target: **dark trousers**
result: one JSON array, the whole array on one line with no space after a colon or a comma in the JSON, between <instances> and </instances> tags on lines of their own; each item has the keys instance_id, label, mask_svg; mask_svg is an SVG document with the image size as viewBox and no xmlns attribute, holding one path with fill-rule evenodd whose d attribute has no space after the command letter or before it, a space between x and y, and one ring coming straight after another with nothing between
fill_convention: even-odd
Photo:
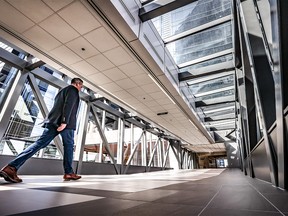
<instances>
[{"instance_id":1,"label":"dark trousers","mask_svg":"<svg viewBox=\"0 0 288 216\"><path fill-rule=\"evenodd\" d=\"M9 163L9 165L14 167L18 170L25 162L25 161L33 156L36 152L50 144L51 141L59 134L61 135L64 148L63 165L65 174L70 174L75 172L73 172L72 163L73 159L74 141L74 130L72 129L64 129L63 131L59 132L58 132L56 127L51 125L47 124L40 138L34 143L27 148L22 152L13 160Z\"/></svg>"}]
</instances>

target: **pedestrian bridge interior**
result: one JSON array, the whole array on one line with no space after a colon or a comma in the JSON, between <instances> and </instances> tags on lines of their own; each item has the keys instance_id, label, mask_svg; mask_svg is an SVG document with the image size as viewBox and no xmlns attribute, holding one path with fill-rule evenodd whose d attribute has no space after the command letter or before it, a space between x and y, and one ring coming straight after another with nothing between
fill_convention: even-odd
<instances>
[{"instance_id":1,"label":"pedestrian bridge interior","mask_svg":"<svg viewBox=\"0 0 288 216\"><path fill-rule=\"evenodd\" d=\"M288 109L288 100L287 57L288 43L284 40L288 35L285 27L288 4L286 0L180 0L67 0L63 1L45 0L34 1L0 0L0 167L4 165L37 139L43 131L42 123L53 104L53 100L59 89L68 85L73 77L80 77L84 82L84 87L80 93L81 102L78 113L73 166L84 177L78 182L64 183L61 178L63 149L60 137L56 137L48 147L40 151L17 172L25 181L13 186L0 179L1 202L0 214L51 215L81 214L81 209L93 215L130 215L137 211L141 215L216 215L244 215L286 215L288 211L283 201L287 201L288 175L287 163ZM29 202L19 201L19 208L12 208L11 200L24 199L20 196L41 200L39 206L30 206ZM58 203L54 202L52 196L64 200Z\"/></svg>"}]
</instances>

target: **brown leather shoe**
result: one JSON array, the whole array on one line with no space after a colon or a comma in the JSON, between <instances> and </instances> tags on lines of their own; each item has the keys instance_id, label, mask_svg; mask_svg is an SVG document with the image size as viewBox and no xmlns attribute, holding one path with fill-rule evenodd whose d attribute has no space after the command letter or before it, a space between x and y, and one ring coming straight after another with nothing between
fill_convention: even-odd
<instances>
[{"instance_id":1,"label":"brown leather shoe","mask_svg":"<svg viewBox=\"0 0 288 216\"><path fill-rule=\"evenodd\" d=\"M3 167L0 172L0 176L4 178L5 180L9 182L18 183L22 182L22 179L17 176L17 172L16 168L8 165L4 167Z\"/></svg>"},{"instance_id":2,"label":"brown leather shoe","mask_svg":"<svg viewBox=\"0 0 288 216\"><path fill-rule=\"evenodd\" d=\"M67 181L73 180L77 180L81 178L81 176L73 173L71 174L65 174L63 177L64 180Z\"/></svg>"}]
</instances>

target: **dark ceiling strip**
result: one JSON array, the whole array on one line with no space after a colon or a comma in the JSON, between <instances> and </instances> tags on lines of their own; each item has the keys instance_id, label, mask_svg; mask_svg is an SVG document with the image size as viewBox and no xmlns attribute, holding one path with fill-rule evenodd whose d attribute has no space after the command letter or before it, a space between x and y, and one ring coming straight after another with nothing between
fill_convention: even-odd
<instances>
[{"instance_id":1,"label":"dark ceiling strip","mask_svg":"<svg viewBox=\"0 0 288 216\"><path fill-rule=\"evenodd\" d=\"M141 6L144 6L156 0L147 0L141 4L143 5Z\"/></svg>"},{"instance_id":2,"label":"dark ceiling strip","mask_svg":"<svg viewBox=\"0 0 288 216\"><path fill-rule=\"evenodd\" d=\"M235 120L235 118L225 118L214 120L212 118L208 117L204 117L204 120L206 123L215 122L226 120Z\"/></svg>"},{"instance_id":3,"label":"dark ceiling strip","mask_svg":"<svg viewBox=\"0 0 288 216\"><path fill-rule=\"evenodd\" d=\"M226 127L228 128L223 127L215 128L217 127L212 127L211 126L210 131L217 132L217 131L230 130L235 130L235 127Z\"/></svg>"},{"instance_id":4,"label":"dark ceiling strip","mask_svg":"<svg viewBox=\"0 0 288 216\"><path fill-rule=\"evenodd\" d=\"M197 0L176 0L174 1L163 6L162 6L155 4L150 4L139 9L139 16L142 22L144 22L152 19L179 8L197 1Z\"/></svg>"},{"instance_id":5,"label":"dark ceiling strip","mask_svg":"<svg viewBox=\"0 0 288 216\"><path fill-rule=\"evenodd\" d=\"M216 74L224 72L228 72L235 69L236 68L233 67L229 68L225 68L214 71L208 72L210 73L205 73L198 75L194 75L186 71L187 72L178 73L178 76L179 82L185 81L198 78L205 77L207 76Z\"/></svg>"},{"instance_id":6,"label":"dark ceiling strip","mask_svg":"<svg viewBox=\"0 0 288 216\"><path fill-rule=\"evenodd\" d=\"M195 102L195 106L198 108L199 107L207 107L211 106L224 104L231 103L235 102L235 100L229 100L231 101L226 101L215 103L206 104L205 102L201 101L199 101Z\"/></svg>"},{"instance_id":7,"label":"dark ceiling strip","mask_svg":"<svg viewBox=\"0 0 288 216\"><path fill-rule=\"evenodd\" d=\"M226 136L232 136L230 135L234 132L236 132L236 127L235 129L228 133Z\"/></svg>"}]
</instances>

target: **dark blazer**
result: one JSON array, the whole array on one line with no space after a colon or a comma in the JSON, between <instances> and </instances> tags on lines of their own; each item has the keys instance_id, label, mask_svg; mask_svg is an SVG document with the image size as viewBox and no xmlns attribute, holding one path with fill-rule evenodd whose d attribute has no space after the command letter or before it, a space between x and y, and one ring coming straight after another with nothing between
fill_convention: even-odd
<instances>
[{"instance_id":1,"label":"dark blazer","mask_svg":"<svg viewBox=\"0 0 288 216\"><path fill-rule=\"evenodd\" d=\"M54 104L52 109L51 110L48 115L48 119L46 123L54 125L57 127L61 125L61 123L63 123L67 124L66 128L69 129L76 129L76 117L80 99L78 89L72 85L69 85L59 91L54 100Z\"/></svg>"}]
</instances>

